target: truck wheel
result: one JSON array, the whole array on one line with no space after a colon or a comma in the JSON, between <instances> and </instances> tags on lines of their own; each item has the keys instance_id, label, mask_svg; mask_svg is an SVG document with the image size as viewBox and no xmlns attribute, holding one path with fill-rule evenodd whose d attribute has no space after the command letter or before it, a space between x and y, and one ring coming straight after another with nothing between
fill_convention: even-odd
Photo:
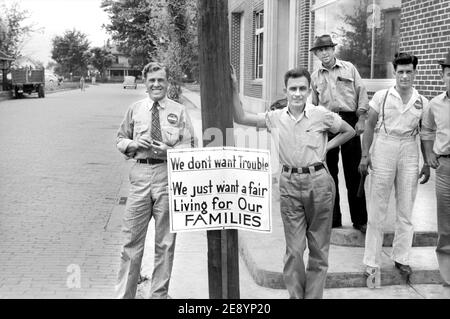
<instances>
[{"instance_id":1,"label":"truck wheel","mask_svg":"<svg viewBox=\"0 0 450 319\"><path fill-rule=\"evenodd\" d=\"M45 97L45 93L44 86L42 85L39 86L38 96L39 98L43 98Z\"/></svg>"}]
</instances>

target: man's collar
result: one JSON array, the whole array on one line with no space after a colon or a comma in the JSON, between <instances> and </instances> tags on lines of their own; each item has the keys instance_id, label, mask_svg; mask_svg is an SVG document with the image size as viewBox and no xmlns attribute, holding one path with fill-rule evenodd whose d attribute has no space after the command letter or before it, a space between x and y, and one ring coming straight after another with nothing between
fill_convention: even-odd
<instances>
[{"instance_id":1,"label":"man's collar","mask_svg":"<svg viewBox=\"0 0 450 319\"><path fill-rule=\"evenodd\" d=\"M394 85L393 87L389 88L389 94L393 95L400 99L401 99L400 93L399 93L395 87ZM417 98L419 95L418 91L413 87L412 88L412 93L411 98Z\"/></svg>"},{"instance_id":2,"label":"man's collar","mask_svg":"<svg viewBox=\"0 0 450 319\"><path fill-rule=\"evenodd\" d=\"M310 116L310 111L312 106L313 108L313 105L308 103L305 103L305 105L304 109L302 113L306 118L309 118ZM299 119L295 119L294 115L290 112L289 107L289 105L288 104L285 108L285 110L286 114L297 121L301 120L303 117L304 116L300 116Z\"/></svg>"},{"instance_id":3,"label":"man's collar","mask_svg":"<svg viewBox=\"0 0 450 319\"><path fill-rule=\"evenodd\" d=\"M167 97L164 97L164 98L158 101L157 101L160 107L163 109L166 107L167 99ZM154 102L149 96L148 98L148 106L150 110L152 109Z\"/></svg>"},{"instance_id":4,"label":"man's collar","mask_svg":"<svg viewBox=\"0 0 450 319\"><path fill-rule=\"evenodd\" d=\"M343 66L342 61L337 58L335 58L335 64L330 68L332 69L336 67L341 67ZM326 70L327 71L331 69L326 68L321 62L319 69L319 71L323 71L322 72Z\"/></svg>"}]
</instances>

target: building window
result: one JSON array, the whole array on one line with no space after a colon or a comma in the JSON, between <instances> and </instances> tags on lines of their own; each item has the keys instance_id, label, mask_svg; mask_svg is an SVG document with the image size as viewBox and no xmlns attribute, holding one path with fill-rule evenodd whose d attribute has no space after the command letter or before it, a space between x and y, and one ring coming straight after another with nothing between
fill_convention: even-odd
<instances>
[{"instance_id":1,"label":"building window","mask_svg":"<svg viewBox=\"0 0 450 319\"><path fill-rule=\"evenodd\" d=\"M338 44L336 48L336 56L341 59L352 62L357 68L363 79L388 79L393 78L392 62L395 53L399 50L400 38L400 24L401 0L314 0L311 10L314 15L313 36L318 36L324 34L331 34L334 42ZM313 70L317 69L321 63L315 56Z\"/></svg>"},{"instance_id":2,"label":"building window","mask_svg":"<svg viewBox=\"0 0 450 319\"><path fill-rule=\"evenodd\" d=\"M254 19L255 23L254 44L254 59L255 63L254 68L254 79L263 79L263 54L264 32L264 14L262 9L261 11L255 12Z\"/></svg>"}]
</instances>

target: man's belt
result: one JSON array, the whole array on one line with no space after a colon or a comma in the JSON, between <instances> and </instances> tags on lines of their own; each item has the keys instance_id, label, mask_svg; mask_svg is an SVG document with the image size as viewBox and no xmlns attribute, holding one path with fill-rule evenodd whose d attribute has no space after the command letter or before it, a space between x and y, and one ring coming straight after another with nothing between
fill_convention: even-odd
<instances>
[{"instance_id":1,"label":"man's belt","mask_svg":"<svg viewBox=\"0 0 450 319\"><path fill-rule=\"evenodd\" d=\"M438 157L450 158L450 154L445 154L447 155L438 155Z\"/></svg>"},{"instance_id":2,"label":"man's belt","mask_svg":"<svg viewBox=\"0 0 450 319\"><path fill-rule=\"evenodd\" d=\"M152 164L156 164L165 163L166 161L166 160L150 158L145 158L147 159L137 159L138 164L139 163Z\"/></svg>"},{"instance_id":3,"label":"man's belt","mask_svg":"<svg viewBox=\"0 0 450 319\"><path fill-rule=\"evenodd\" d=\"M284 172L301 173L305 173L303 174L314 172L312 171L317 171L322 169L326 167L322 164L324 163L320 163L318 164L306 167L297 168L293 167L294 168L288 167L290 166L283 165L283 170Z\"/></svg>"}]
</instances>

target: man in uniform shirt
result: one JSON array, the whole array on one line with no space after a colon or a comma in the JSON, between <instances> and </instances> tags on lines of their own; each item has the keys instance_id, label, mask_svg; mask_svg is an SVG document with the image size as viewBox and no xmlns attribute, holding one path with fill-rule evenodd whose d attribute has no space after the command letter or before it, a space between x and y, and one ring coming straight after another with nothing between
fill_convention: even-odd
<instances>
[{"instance_id":1,"label":"man in uniform shirt","mask_svg":"<svg viewBox=\"0 0 450 319\"><path fill-rule=\"evenodd\" d=\"M363 138L362 155L359 168L362 175L368 174L368 167L372 167L368 198L368 224L365 242L365 250L363 262L366 266L367 274L373 274L381 265L381 252L383 241L383 233L391 191L394 186L396 201L396 220L392 254L395 265L403 275L409 276L412 271L409 265L409 255L413 238L412 212L417 190L418 179L423 176L422 184L428 182L430 171L428 166L424 165L419 175L419 154L417 137L423 112L427 105L427 100L414 89L413 85L418 61L417 57L406 53L395 54L393 62L396 83L394 87L376 92L370 102L370 109ZM374 132L378 133L374 140ZM371 154L368 153L372 146ZM422 152L425 158L423 147Z\"/></svg>"},{"instance_id":2,"label":"man in uniform shirt","mask_svg":"<svg viewBox=\"0 0 450 319\"><path fill-rule=\"evenodd\" d=\"M322 35L316 39L311 51L319 58L322 63L318 70L312 73L311 77L312 95L312 104L324 106L331 111L339 114L341 118L355 128L357 134L351 140L327 153L326 161L335 182L336 192L336 199L333 214L333 227L342 227L340 204L338 173L339 149L341 152L343 169L347 191L347 195L351 219L354 228L366 233L367 216L365 194L357 196L361 176L358 171L359 160L361 153L361 143L359 135L364 131L365 119L369 108L367 93L357 69L352 63L335 58L335 45L329 35ZM330 134L329 139L333 138L334 134Z\"/></svg>"},{"instance_id":3,"label":"man in uniform shirt","mask_svg":"<svg viewBox=\"0 0 450 319\"><path fill-rule=\"evenodd\" d=\"M117 133L117 149L128 158L133 158L137 162L132 166L129 176L131 185L123 221L123 230L125 241L122 249L120 269L116 288L117 298L134 298L136 293L148 224L151 218L155 218L155 256L150 295L153 299L166 299L169 285L173 262L176 234L170 233L169 216L167 164L167 150L171 148L179 148L190 147L194 134L190 119L184 106L167 98L168 80L168 70L162 65L156 62L151 62L143 68L143 75L149 97L139 101L130 106Z\"/></svg>"},{"instance_id":4,"label":"man in uniform shirt","mask_svg":"<svg viewBox=\"0 0 450 319\"><path fill-rule=\"evenodd\" d=\"M432 99L429 104L429 108L425 111L422 126L421 136L427 156L427 161L430 166L436 170L436 185L438 236L438 241L436 250L441 276L446 286L450 286L450 50L445 60L439 62L442 68L441 75L446 88L446 91Z\"/></svg>"},{"instance_id":5,"label":"man in uniform shirt","mask_svg":"<svg viewBox=\"0 0 450 319\"><path fill-rule=\"evenodd\" d=\"M279 185L280 189L280 210L284 226L286 245L285 261L283 273L285 283L291 298L322 298L328 266L328 255L332 222L332 213L335 195L334 183L324 162L327 151L342 144L354 135L354 130L336 114L322 107L317 107L306 102L310 92L310 73L304 69L292 69L285 74L285 92L288 105L284 108L257 114L244 112L239 98L235 76L233 78L233 98L235 121L240 124L267 128L273 133L277 131L279 138L280 162L282 166ZM307 240L309 252L308 265L305 270L303 256ZM339 134L329 142L327 132Z\"/></svg>"}]
</instances>

